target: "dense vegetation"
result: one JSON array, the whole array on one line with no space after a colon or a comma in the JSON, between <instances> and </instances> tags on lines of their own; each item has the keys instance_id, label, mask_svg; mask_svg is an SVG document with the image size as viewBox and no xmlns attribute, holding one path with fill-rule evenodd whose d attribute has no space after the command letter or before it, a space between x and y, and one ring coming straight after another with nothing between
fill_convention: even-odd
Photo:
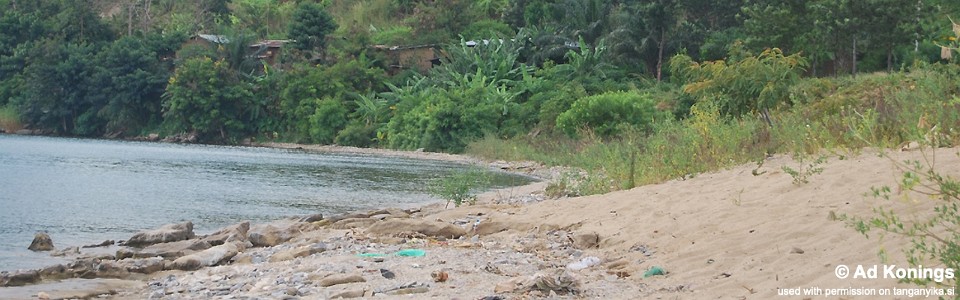
<instances>
[{"instance_id":1,"label":"dense vegetation","mask_svg":"<svg viewBox=\"0 0 960 300\"><path fill-rule=\"evenodd\" d=\"M88 0L0 1L0 124L9 129L23 126L51 134L94 137L117 137L191 135L205 143L233 143L251 139L472 153L495 158L531 159L580 167L595 175L577 193L599 192L672 178L756 159L772 152L811 152L821 148L858 147L864 144L851 133L860 130L874 142L890 145L910 140L919 132L917 122L955 129L959 68L941 55L953 53L940 47L955 44L950 16L960 16L959 2L940 0L765 1L640 0L323 0ZM386 54L371 45L443 45L442 63L421 74L410 68L397 73ZM249 45L265 39L290 40L273 63L258 58ZM199 33L219 35L217 42L197 42ZM941 130L951 141L956 141L957 132ZM489 39L471 48L464 41Z\"/></svg>"}]
</instances>

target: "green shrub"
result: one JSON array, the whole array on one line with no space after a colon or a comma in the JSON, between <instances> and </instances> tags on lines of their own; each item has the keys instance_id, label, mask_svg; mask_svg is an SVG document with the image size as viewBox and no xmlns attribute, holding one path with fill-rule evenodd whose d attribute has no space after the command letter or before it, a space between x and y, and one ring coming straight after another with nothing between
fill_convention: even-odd
<instances>
[{"instance_id":1,"label":"green shrub","mask_svg":"<svg viewBox=\"0 0 960 300\"><path fill-rule=\"evenodd\" d=\"M571 108L557 117L557 126L564 132L571 136L575 136L578 130L586 128L591 130L601 137L610 137L618 134L624 126L634 126L643 130L648 130L654 122L667 118L665 113L658 111L652 98L647 95L642 95L635 92L610 92L579 99L572 104Z\"/></svg>"},{"instance_id":2,"label":"green shrub","mask_svg":"<svg viewBox=\"0 0 960 300\"><path fill-rule=\"evenodd\" d=\"M373 125L368 125L358 122L353 122L339 132L334 141L337 145L345 146L364 147L370 147L375 145L377 140L376 135L378 127Z\"/></svg>"},{"instance_id":3,"label":"green shrub","mask_svg":"<svg viewBox=\"0 0 960 300\"><path fill-rule=\"evenodd\" d=\"M413 36L413 27L401 25L399 26L394 26L379 30L375 30L371 35L371 40L374 44L391 45L404 45L409 43Z\"/></svg>"},{"instance_id":4,"label":"green shrub","mask_svg":"<svg viewBox=\"0 0 960 300\"><path fill-rule=\"evenodd\" d=\"M340 101L327 98L322 100L318 100L314 114L310 116L310 121L311 127L309 130L313 141L317 143L328 144L333 142L338 132L343 129L347 122L347 109Z\"/></svg>"},{"instance_id":5,"label":"green shrub","mask_svg":"<svg viewBox=\"0 0 960 300\"><path fill-rule=\"evenodd\" d=\"M19 120L19 116L15 108L11 104L6 106L0 106L0 129L4 130L8 132L14 132L23 128Z\"/></svg>"},{"instance_id":6,"label":"green shrub","mask_svg":"<svg viewBox=\"0 0 960 300\"><path fill-rule=\"evenodd\" d=\"M885 152L880 155L891 159L902 173L895 194L890 186L871 187L870 196L888 201L905 201L916 202L931 201L935 202L930 212L912 212L907 216L898 213L891 209L880 206L875 209L876 215L872 217L849 216L843 215L839 218L847 221L847 225L868 237L872 231L880 231L882 235L893 234L910 238L910 245L904 249L908 263L913 267L934 266L956 270L960 267L960 234L956 230L960 223L960 180L941 174L933 164L935 153L929 153L929 148L924 151L924 162L917 160L897 162ZM901 278L902 282L913 283L923 287L933 286L955 290L960 288L960 281L954 278L921 278ZM900 194L905 190L924 197L915 200L911 194ZM959 299L959 295L954 295L943 299ZM886 253L881 249L880 256L885 257ZM923 147L930 147L927 142Z\"/></svg>"},{"instance_id":7,"label":"green shrub","mask_svg":"<svg viewBox=\"0 0 960 300\"><path fill-rule=\"evenodd\" d=\"M465 28L461 34L461 36L468 40L474 40L513 37L516 33L510 26L502 22L495 20L481 20L472 23Z\"/></svg>"},{"instance_id":8,"label":"green shrub","mask_svg":"<svg viewBox=\"0 0 960 300\"><path fill-rule=\"evenodd\" d=\"M677 55L670 60L671 73L684 83L683 92L694 96L700 101L715 101L724 115L736 116L774 109L789 100L789 88L800 79L800 72L807 64L806 60L797 54L786 56L779 48L768 49L755 56L745 51L741 44L733 44L727 61L714 61L699 63L686 55Z\"/></svg>"}]
</instances>

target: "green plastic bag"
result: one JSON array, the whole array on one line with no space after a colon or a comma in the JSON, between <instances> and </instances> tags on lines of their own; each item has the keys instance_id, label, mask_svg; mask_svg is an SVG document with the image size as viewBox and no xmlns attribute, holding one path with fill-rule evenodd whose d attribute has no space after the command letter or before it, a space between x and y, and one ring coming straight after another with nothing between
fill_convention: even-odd
<instances>
[{"instance_id":1,"label":"green plastic bag","mask_svg":"<svg viewBox=\"0 0 960 300\"><path fill-rule=\"evenodd\" d=\"M666 275L666 271L662 268L658 266L654 266L644 273L643 277L645 278L653 276L662 275Z\"/></svg>"},{"instance_id":2,"label":"green plastic bag","mask_svg":"<svg viewBox=\"0 0 960 300\"><path fill-rule=\"evenodd\" d=\"M410 257L421 257L425 256L426 252L424 250L420 249L404 249L395 253L395 255L399 256Z\"/></svg>"}]
</instances>

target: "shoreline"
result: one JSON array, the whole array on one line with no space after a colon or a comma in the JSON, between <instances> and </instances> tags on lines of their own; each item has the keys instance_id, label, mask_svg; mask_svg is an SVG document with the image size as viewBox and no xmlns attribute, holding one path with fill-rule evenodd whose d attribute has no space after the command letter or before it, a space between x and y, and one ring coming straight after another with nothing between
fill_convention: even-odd
<instances>
[{"instance_id":1,"label":"shoreline","mask_svg":"<svg viewBox=\"0 0 960 300\"><path fill-rule=\"evenodd\" d=\"M888 205L897 212L930 208L930 204L891 203L862 198L870 187L897 183L890 159L878 158L872 149L847 156L830 158L823 172L810 176L809 183L797 184L781 168L800 164L785 154L768 158L761 168L748 164L677 180L600 195L555 199L514 200L527 196L541 196L545 182L485 194L477 205L443 209L442 203L411 210L387 209L321 218L312 221L249 225L248 238L270 226L290 229L290 239L271 246L242 247L227 260L193 270L164 270L109 293L113 299L225 299L251 297L278 299L374 298L395 299L419 298L474 299L550 298L555 299L606 298L700 298L717 296L774 298L784 287L813 286L835 288L851 285L874 289L914 287L891 279L838 279L832 272L834 265L906 264L902 255L892 255L884 262L875 254L878 248L897 250L909 242L904 238L867 239L840 221L829 221L831 215L869 216L877 205ZM938 164L946 167L944 175L959 176L957 148L939 149ZM920 158L920 151L889 151L896 161ZM406 250L423 250L424 256L403 256Z\"/></svg>"},{"instance_id":2,"label":"shoreline","mask_svg":"<svg viewBox=\"0 0 960 300\"><path fill-rule=\"evenodd\" d=\"M530 190L542 190L545 178L534 174L543 167L537 164L525 163L519 164L503 162L490 162L465 155L363 148L285 143L259 143L248 145L237 145L243 147L259 147L279 149L293 149L321 153L369 155L427 160L435 160L458 163L486 168L492 171L496 171L518 175L533 179L531 183L519 186L496 189L477 195L481 199L488 199L492 197L500 197L504 193L515 194L517 189ZM4 276L15 275L25 271L43 273L56 266L69 269L72 260L84 260L95 259L99 262L104 261L120 261L118 256L109 256L124 247L112 244L102 248L87 248L80 245L72 245L54 250L62 253L55 256L50 253L43 253L50 256L50 261L57 265L48 265L35 269L22 269L0 270L0 274ZM392 204L383 206L397 209L413 211L429 211L433 212L445 210L446 203L442 200L419 203L412 203L405 205ZM48 285L57 286L56 283L62 280L69 280L71 276L46 278L41 277L40 281L27 283L24 288L42 288ZM108 275L89 275L95 279L117 277L136 280L146 280L149 276L145 277L141 275L131 274L127 276ZM306 218L310 216L294 215L278 220L272 221L263 221L252 226L267 225L274 223ZM85 284L80 281L75 281L72 288L78 285L86 285L97 286L98 282ZM6 290L18 288L0 286L0 295ZM208 229L209 233L214 235L218 229ZM348 216L355 213L343 213L341 216ZM92 244L97 241L86 241ZM85 254L80 254L81 248Z\"/></svg>"}]
</instances>

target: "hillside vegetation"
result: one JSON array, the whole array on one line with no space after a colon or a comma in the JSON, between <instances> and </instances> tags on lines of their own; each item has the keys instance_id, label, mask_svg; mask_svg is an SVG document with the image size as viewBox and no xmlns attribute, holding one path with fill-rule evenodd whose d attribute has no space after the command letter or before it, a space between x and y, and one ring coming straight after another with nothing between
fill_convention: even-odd
<instances>
[{"instance_id":1,"label":"hillside vegetation","mask_svg":"<svg viewBox=\"0 0 960 300\"><path fill-rule=\"evenodd\" d=\"M280 0L54 0L34 1L0 0L0 121L9 130L23 127L47 134L87 137L188 136L207 143L237 143L244 139L470 153L494 159L528 159L580 167L592 175L587 180L571 179L571 194L590 194L690 175L783 152L812 155L821 149L857 148L869 145L894 146L936 133L939 143L953 145L957 142L958 65L945 57L955 54L956 36L951 17L960 15L960 5L953 1L729 1L719 5L707 1L439 0L286 1ZM441 45L440 64L420 73L414 68L397 69L387 52L371 46ZM257 59L265 52L249 46L265 39L287 41L272 60ZM196 34L218 35L221 40L209 43ZM473 48L465 41L481 41Z\"/></svg>"}]
</instances>

